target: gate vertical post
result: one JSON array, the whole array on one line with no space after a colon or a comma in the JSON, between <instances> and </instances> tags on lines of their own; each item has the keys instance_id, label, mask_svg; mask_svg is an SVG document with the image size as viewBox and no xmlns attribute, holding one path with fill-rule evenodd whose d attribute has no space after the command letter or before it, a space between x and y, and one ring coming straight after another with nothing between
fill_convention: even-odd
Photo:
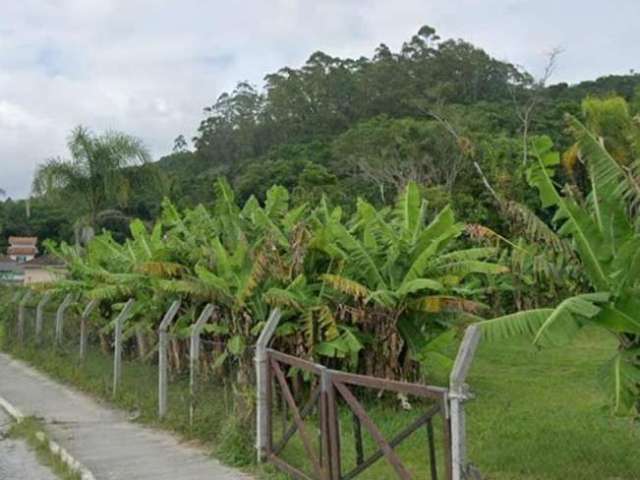
<instances>
[{"instance_id":1,"label":"gate vertical post","mask_svg":"<svg viewBox=\"0 0 640 480\"><path fill-rule=\"evenodd\" d=\"M19 304L18 313L18 324L17 329L18 339L21 344L24 342L24 333L25 313L25 309L27 302L31 299L32 295L32 291L29 289L22 299Z\"/></svg>"},{"instance_id":2,"label":"gate vertical post","mask_svg":"<svg viewBox=\"0 0 640 480\"><path fill-rule=\"evenodd\" d=\"M322 477L321 480L331 480L331 472L332 474L331 463L329 426L328 413L328 404L327 400L328 380L326 367L322 367L320 374L320 386L319 409L320 437L320 472Z\"/></svg>"},{"instance_id":3,"label":"gate vertical post","mask_svg":"<svg viewBox=\"0 0 640 480\"><path fill-rule=\"evenodd\" d=\"M466 448L466 436L464 402L470 398L468 386L465 382L481 337L481 332L478 325L471 325L466 331L450 376L449 399L451 430L451 464L452 480L463 480L467 469Z\"/></svg>"},{"instance_id":4,"label":"gate vertical post","mask_svg":"<svg viewBox=\"0 0 640 480\"><path fill-rule=\"evenodd\" d=\"M129 299L115 320L115 334L114 355L113 378L113 384L112 397L116 396L118 387L121 379L122 373L122 331L124 322L128 316L134 303L134 299Z\"/></svg>"},{"instance_id":5,"label":"gate vertical post","mask_svg":"<svg viewBox=\"0 0 640 480\"><path fill-rule=\"evenodd\" d=\"M43 323L44 309L46 305L49 301L51 297L51 292L47 291L43 296L37 306L36 313L35 336L35 340L36 344L41 344L41 335Z\"/></svg>"},{"instance_id":6,"label":"gate vertical post","mask_svg":"<svg viewBox=\"0 0 640 480\"><path fill-rule=\"evenodd\" d=\"M58 346L62 344L63 331L64 327L64 316L67 309L73 300L73 294L68 294L58 308L56 313L55 336L55 342Z\"/></svg>"},{"instance_id":7,"label":"gate vertical post","mask_svg":"<svg viewBox=\"0 0 640 480\"><path fill-rule=\"evenodd\" d=\"M328 405L328 412L329 426L330 442L331 448L330 448L332 476L332 480L339 480L342 478L341 459L341 441L339 417L338 406L335 388L334 389L333 381L330 372L327 379L328 385L327 399Z\"/></svg>"},{"instance_id":8,"label":"gate vertical post","mask_svg":"<svg viewBox=\"0 0 640 480\"><path fill-rule=\"evenodd\" d=\"M88 334L87 330L89 317L99 302L95 298L86 305L81 315L80 324L80 335L79 356L81 360L85 360L87 346Z\"/></svg>"},{"instance_id":9,"label":"gate vertical post","mask_svg":"<svg viewBox=\"0 0 640 480\"><path fill-rule=\"evenodd\" d=\"M159 329L158 360L158 370L159 374L158 385L158 416L161 420L166 414L167 410L167 359L168 333L168 329L179 309L181 304L181 301L174 301L163 317Z\"/></svg>"},{"instance_id":10,"label":"gate vertical post","mask_svg":"<svg viewBox=\"0 0 640 480\"><path fill-rule=\"evenodd\" d=\"M274 335L281 318L281 313L279 309L273 309L270 314L266 324L261 333L256 344L255 356L257 393L256 404L257 402L256 415L257 434L256 445L258 462L264 462L267 457L267 452L270 451L271 433L270 408L271 410L271 391L270 387L271 379L270 371L268 360L267 348Z\"/></svg>"},{"instance_id":11,"label":"gate vertical post","mask_svg":"<svg viewBox=\"0 0 640 480\"><path fill-rule=\"evenodd\" d=\"M338 419L336 398L331 371L324 366L320 375L320 400L321 446L323 454L322 459L322 470L327 480L339 480L341 476L340 443L339 423Z\"/></svg>"},{"instance_id":12,"label":"gate vertical post","mask_svg":"<svg viewBox=\"0 0 640 480\"><path fill-rule=\"evenodd\" d=\"M195 389L196 375L199 367L198 363L200 347L200 335L205 324L211 317L214 309L213 304L207 304L195 324L191 327L190 344L190 380L189 384L190 388L190 393L189 416L190 425L193 425L195 397Z\"/></svg>"}]
</instances>

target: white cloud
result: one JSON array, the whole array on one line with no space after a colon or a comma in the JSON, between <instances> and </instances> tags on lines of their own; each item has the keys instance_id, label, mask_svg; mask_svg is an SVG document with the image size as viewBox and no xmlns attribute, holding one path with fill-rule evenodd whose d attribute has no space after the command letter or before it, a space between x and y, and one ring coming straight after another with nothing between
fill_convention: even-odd
<instances>
[{"instance_id":1,"label":"white cloud","mask_svg":"<svg viewBox=\"0 0 640 480\"><path fill-rule=\"evenodd\" d=\"M0 100L0 128L4 130L11 130L28 129L41 126L47 122L43 119L30 113L19 105L15 104L5 100ZM19 135L19 131L14 133Z\"/></svg>"},{"instance_id":2,"label":"white cloud","mask_svg":"<svg viewBox=\"0 0 640 480\"><path fill-rule=\"evenodd\" d=\"M591 9L585 1L463 0L408 0L392 2L385 0L248 0L244 2L195 0L23 0L3 2L0 22L0 185L14 197L27 194L34 165L47 157L65 154L66 135L75 125L84 124L96 130L115 128L141 137L157 157L170 150L174 137L183 132L189 138L197 128L203 107L213 102L223 90L232 88L239 79L260 83L263 75L285 65L298 66L314 51L321 50L333 55L348 56L370 55L381 41L396 49L425 23L434 26L443 37L461 37L478 44L499 58L522 64L535 71L542 67L544 52L560 44L564 49L556 79L578 80L612 72L624 73L634 66L640 30L635 29L640 7L635 0L620 0Z\"/></svg>"}]
</instances>

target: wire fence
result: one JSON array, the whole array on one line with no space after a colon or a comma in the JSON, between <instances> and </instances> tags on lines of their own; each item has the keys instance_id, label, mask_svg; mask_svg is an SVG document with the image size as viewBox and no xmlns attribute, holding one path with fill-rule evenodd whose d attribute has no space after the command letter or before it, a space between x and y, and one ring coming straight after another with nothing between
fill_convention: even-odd
<instances>
[{"instance_id":1,"label":"wire fence","mask_svg":"<svg viewBox=\"0 0 640 480\"><path fill-rule=\"evenodd\" d=\"M243 394L242 385L251 385L255 380L253 362L254 348L249 346L240 355L228 356L225 342L211 340L200 331L196 336L193 328L185 332L167 331L164 336L164 353L160 352L162 331L141 331L125 323L127 315L118 314L113 318L104 318L95 305L85 305L66 299L47 297L40 294L31 294L23 300L8 303L10 311L5 317L7 332L5 346L23 358L38 359L52 369L72 369L71 375L82 382L90 390L105 396L111 396L120 405L128 409L132 418L144 417L148 420L159 419L201 438L206 438L218 430L221 420L237 413L237 397ZM213 312L209 309L203 325ZM250 393L244 392L247 396L247 403L251 403ZM160 359L161 353L165 358L164 363ZM122 329L116 328L120 320ZM197 342L194 352L194 338Z\"/></svg>"},{"instance_id":2,"label":"wire fence","mask_svg":"<svg viewBox=\"0 0 640 480\"><path fill-rule=\"evenodd\" d=\"M223 419L251 417L257 407L258 419L244 418L248 437L258 438L258 447L286 458L279 467L288 465L313 477L313 452L318 452L317 465L321 469L330 447L322 444L333 421L336 429L332 434L340 459L332 468L350 473L343 478L352 478L367 469L369 474L362 478L392 478L401 466L409 471L431 471L430 478L463 478L450 473L447 466L464 458L464 451L449 451L447 445L464 445L464 437L450 441L451 430L464 433L464 421L460 427L448 421L448 392L443 388L441 405L419 396L387 394L384 399L379 395L395 382L366 377L368 383L356 383L347 389L345 382L335 381L340 394L330 404L334 409L329 424L319 394L326 382L318 372L326 371L325 367L266 348L268 341L229 352L229 344L204 326L217 316L213 305L205 306L197 320L180 329L174 322L181 302L173 302L157 329L143 329L144 322L128 322L134 302L130 300L116 313L99 309L96 303L82 304L71 297L60 298L42 294L29 293L8 303L9 312L5 311L5 348L28 360L35 360L51 373L72 379L86 389L101 396L110 396L118 405L127 409L132 419L166 422L177 430L202 439L217 439ZM466 394L463 381L473 353L462 357L458 397L461 402ZM397 465L376 461L386 456L389 447L398 453ZM268 437L261 431L260 415L265 413L264 405L268 405ZM446 425L445 432L435 429L431 418L439 412ZM261 380L259 358L267 358L267 369ZM423 435L418 442L402 442L410 435ZM362 417L357 409L366 404L371 413ZM278 356L289 358L290 363L272 364ZM264 327L273 335L279 318L277 314L272 328ZM375 429L380 439L370 433ZM364 399L362 406L355 398Z\"/></svg>"}]
</instances>

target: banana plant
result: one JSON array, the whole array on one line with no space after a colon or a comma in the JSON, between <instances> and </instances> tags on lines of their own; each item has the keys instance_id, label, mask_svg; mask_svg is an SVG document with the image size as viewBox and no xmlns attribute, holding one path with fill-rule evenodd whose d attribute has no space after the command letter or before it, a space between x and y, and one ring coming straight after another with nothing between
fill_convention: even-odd
<instances>
[{"instance_id":1,"label":"banana plant","mask_svg":"<svg viewBox=\"0 0 640 480\"><path fill-rule=\"evenodd\" d=\"M619 350L611 361L611 393L614 412L621 414L632 412L640 397L640 286L640 235L638 231L638 203L640 199L640 183L633 171L639 171L640 158L628 167L622 167L605 148L602 141L573 116L570 125L576 137L581 160L585 162L591 189L585 197L570 188L559 189L554 180L555 167L560 163L559 154L554 151L551 140L546 137L536 138L532 145L533 163L528 173L528 182L537 189L543 207L555 210L553 221L559 235L571 241L591 291L566 298L554 307L523 311L483 322L482 326L486 339L503 338L521 334L532 334L534 343L540 345L548 344L563 345L584 325L596 325L618 338Z\"/></svg>"},{"instance_id":2,"label":"banana plant","mask_svg":"<svg viewBox=\"0 0 640 480\"><path fill-rule=\"evenodd\" d=\"M265 293L269 288L284 288L297 274L303 259L300 250L305 244L304 231L299 226L306 212L306 206L302 205L294 209L289 210L289 195L285 188L274 186L268 191L264 207L252 196L241 209L237 206L234 194L225 179L216 183L216 202L211 216L204 208L198 208L182 216L168 204L163 218L170 227L167 233L169 246L181 253L181 257L192 266L192 272L183 278L163 281L160 285L165 291L185 295L202 302L209 301L215 303L219 310L219 324L215 327L217 334L224 336L228 347L219 360L220 364L228 357L238 358L242 362L246 347L254 341L267 318L269 307ZM202 230L203 223L209 226L207 230Z\"/></svg>"},{"instance_id":3,"label":"banana plant","mask_svg":"<svg viewBox=\"0 0 640 480\"><path fill-rule=\"evenodd\" d=\"M285 350L303 356L330 358L336 364L387 376L417 371L417 362L429 367L446 359L441 350L453 340L451 329L472 316L482 306L475 300L484 276L504 272L506 268L486 260L494 255L495 248L458 249L465 226L457 222L448 207L426 223L427 205L416 183L408 185L394 208L377 209L361 199L354 217L346 220L340 207L330 209L324 199L312 210L305 204L292 206L287 190L278 186L270 187L263 205L253 196L240 208L228 183L222 179L215 182L216 200L212 210L201 206L181 212L166 200L161 219L150 231L140 220L131 223L130 238L120 245L107 233L98 236L83 250L62 244L57 250L69 262L70 278L60 283L60 287L80 290L88 297L118 303L130 297L137 298L137 309L129 327L135 332L153 329L169 299L182 297L184 312L193 312L209 301L217 306L216 320L209 333L227 344L217 363L240 362L241 372L252 368L244 353L263 327L270 308L281 307L286 319L278 332L278 341ZM189 328L181 321L180 328Z\"/></svg>"},{"instance_id":4,"label":"banana plant","mask_svg":"<svg viewBox=\"0 0 640 480\"><path fill-rule=\"evenodd\" d=\"M412 359L419 361L427 372L434 361L440 362L445 357L429 347L441 334L450 337L448 331L467 313L475 313L482 305L464 296L465 282L472 276L497 274L507 271L505 267L486 260L496 253L495 248L480 248L458 249L453 248L457 238L464 232L464 225L455 221L452 210L447 206L430 221L426 222L427 203L421 194L417 184L410 182L400 196L395 208L378 210L364 200L358 200L356 215L347 226L341 222L339 213L326 214L315 234L314 248L322 250L331 259L332 269L319 277L335 293L330 301L338 318L357 327L363 338L370 338L367 370L386 376L404 374ZM384 371L376 371L380 365Z\"/></svg>"},{"instance_id":5,"label":"banana plant","mask_svg":"<svg viewBox=\"0 0 640 480\"><path fill-rule=\"evenodd\" d=\"M67 261L71 273L70 278L57 283L57 290L78 293L82 299L99 299L104 307L104 312L109 319L112 315L111 304L116 308L129 298L135 298L132 320L128 323L125 336L136 334L141 350L141 356L145 355L147 334L155 330L169 299L156 285L159 280L181 277L185 270L183 266L171 260L171 256L162 239L162 224L157 224L150 233L141 221L135 219L130 226L131 238L122 244L117 243L108 232L95 237L84 250L64 244L58 246L49 244L48 248ZM102 326L102 333L107 333L114 327L108 323Z\"/></svg>"}]
</instances>

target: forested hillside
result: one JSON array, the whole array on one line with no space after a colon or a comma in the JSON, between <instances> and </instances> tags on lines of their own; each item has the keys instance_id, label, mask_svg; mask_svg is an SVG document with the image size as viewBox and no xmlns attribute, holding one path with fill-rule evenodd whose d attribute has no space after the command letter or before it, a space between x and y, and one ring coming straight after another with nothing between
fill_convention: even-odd
<instances>
[{"instance_id":1,"label":"forested hillside","mask_svg":"<svg viewBox=\"0 0 640 480\"><path fill-rule=\"evenodd\" d=\"M212 105L204 107L204 117L191 142L184 140L196 126L185 125L185 133L176 139L174 152L158 161L157 168L132 166L124 172L127 188L110 197L108 207L124 212L125 217L103 218L99 226L126 234L129 218L138 217L149 220L157 217L162 199L165 195L181 207L213 202L212 184L219 175L227 177L243 202L253 193L260 199L273 183L289 188L296 200L317 202L322 194L350 209L359 195L376 205L389 204L408 181L415 180L426 190L434 212L449 202L463 219L501 229L503 217L496 212L493 196L478 173L481 169L488 183L502 196L536 208L536 204L525 196L523 135L548 134L562 152L574 142L566 133L564 114L581 115L581 102L585 97L619 95L629 102L632 113L640 109L640 75L609 76L573 85L548 84L513 65L494 59L489 53L463 40L440 39L433 28L425 26L395 53L382 43L369 58L339 58L317 51L299 68L286 67L266 75L260 87L241 81L233 91L223 93ZM12 234L33 234L43 238L72 240L75 223L83 213L63 195L58 200L36 196L29 202L6 199L0 206L3 237Z\"/></svg>"},{"instance_id":2,"label":"forested hillside","mask_svg":"<svg viewBox=\"0 0 640 480\"><path fill-rule=\"evenodd\" d=\"M142 140L120 131L99 132L80 125L69 133L67 158L44 159L35 172L30 200L4 200L0 211L3 235L38 235L47 250L66 264L66 273L48 284L38 284L21 299L19 316L7 306L1 319L18 332L0 346L60 377L133 411L144 421L156 421L156 387L157 365L171 365L174 388L189 368L189 382L172 394L179 415L163 417L160 423L206 443L213 439L234 464L248 465L255 460L255 418L282 419L282 445L309 426L320 433L318 466L304 437L304 450L276 450L318 471L316 477L340 476L344 423L353 424L356 474L379 457L424 459L425 442L409 432L426 425L427 438L433 438L432 414L420 415L417 387L449 385L434 397L445 413L471 397L450 372L464 371L473 354L463 348L464 362L453 365L460 342L470 349L479 340L483 346L469 381L480 402L469 407L469 452L488 479L539 478L631 478L637 470L637 431L613 416L640 417L640 74L608 76L572 85L552 83L563 54L551 51L541 74L533 75L463 40L442 40L426 25L396 52L381 44L370 57L350 59L314 52L303 66L267 74L259 87L242 81L205 108L200 126L184 125L171 154L154 160ZM62 346L64 305L51 351L41 348L42 308L51 296L97 307L81 321L71 348ZM443 414L444 454L459 447L453 415ZM199 373L224 387L224 394L204 394L213 405L199 399ZM25 307L35 310L32 346L25 343ZM362 423L376 443L365 450L376 453L366 461L359 437ZM124 352L131 386L122 381L119 362ZM261 332L269 332L274 350L262 351ZM398 419L412 415L413 430L400 430ZM452 452L450 466L474 471ZM94 353L77 362L78 336L83 354L90 344ZM394 390L382 381L420 382ZM275 402L270 379L276 377L282 394ZM289 405L274 416L269 408L276 403ZM254 408L265 403L270 411L258 417ZM393 478L372 469L370 478ZM385 435L376 433L373 423L385 426ZM269 461L280 458L267 447ZM394 441L381 443L394 430ZM593 436L605 439L594 448Z\"/></svg>"}]
</instances>

